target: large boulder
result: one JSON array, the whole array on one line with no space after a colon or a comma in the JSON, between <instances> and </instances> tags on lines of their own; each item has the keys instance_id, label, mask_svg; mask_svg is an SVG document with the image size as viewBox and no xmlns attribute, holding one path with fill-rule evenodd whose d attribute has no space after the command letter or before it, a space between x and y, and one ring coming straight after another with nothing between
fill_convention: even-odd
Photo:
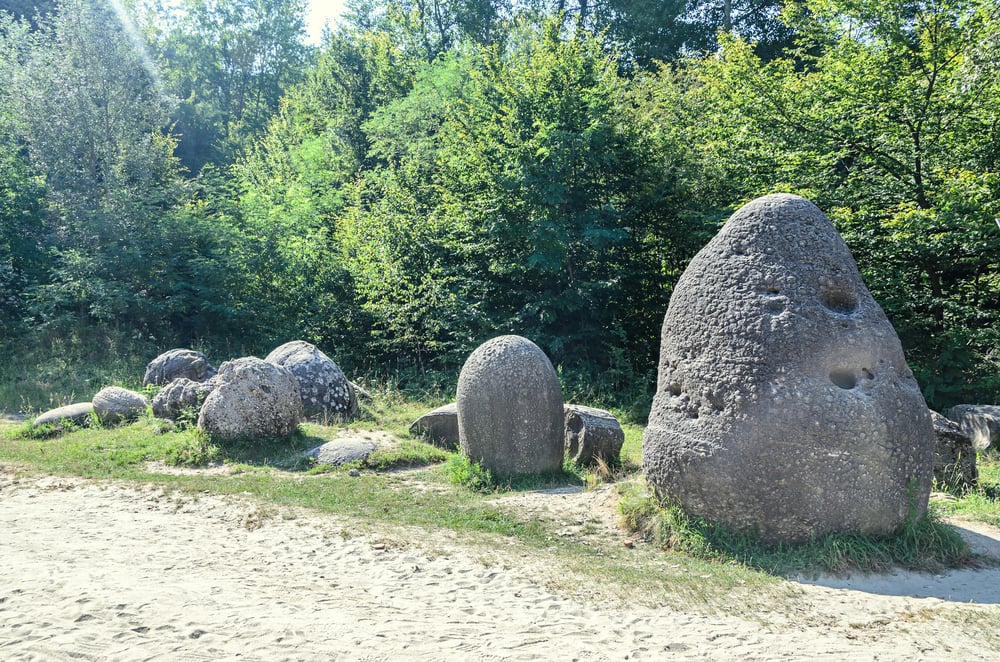
<instances>
[{"instance_id":1,"label":"large boulder","mask_svg":"<svg viewBox=\"0 0 1000 662\"><path fill-rule=\"evenodd\" d=\"M457 389L457 407L460 448L465 455L495 474L503 476L551 472L561 470L563 455L563 402L561 389L556 373L544 352L528 339L518 336L508 335L491 339L475 350L466 361L460 373Z\"/></svg>"},{"instance_id":2,"label":"large boulder","mask_svg":"<svg viewBox=\"0 0 1000 662\"><path fill-rule=\"evenodd\" d=\"M984 450L992 446L997 448L1000 431L1000 406L962 404L951 407L947 413L947 417L958 424L964 433L971 439L974 446L977 450Z\"/></svg>"},{"instance_id":3,"label":"large boulder","mask_svg":"<svg viewBox=\"0 0 1000 662\"><path fill-rule=\"evenodd\" d=\"M67 405L44 412L34 419L32 426L37 427L44 425L59 425L65 423L76 425L87 425L94 410L92 402L86 402Z\"/></svg>"},{"instance_id":4,"label":"large boulder","mask_svg":"<svg viewBox=\"0 0 1000 662\"><path fill-rule=\"evenodd\" d=\"M567 404L564 408L564 426L565 450L571 460L580 464L589 465L600 461L610 465L617 462L624 442L624 432L614 415L604 410L578 405Z\"/></svg>"},{"instance_id":5,"label":"large boulder","mask_svg":"<svg viewBox=\"0 0 1000 662\"><path fill-rule=\"evenodd\" d=\"M206 398L199 414L198 427L223 440L241 440L285 437L295 431L301 415L301 399L297 380L288 369L252 356L224 362L216 375L217 386Z\"/></svg>"},{"instance_id":6,"label":"large boulder","mask_svg":"<svg viewBox=\"0 0 1000 662\"><path fill-rule=\"evenodd\" d=\"M204 381L212 377L216 372L203 353L189 349L179 348L170 350L159 355L148 364L142 382L143 386L168 384L178 378L184 378L198 382Z\"/></svg>"},{"instance_id":7,"label":"large boulder","mask_svg":"<svg viewBox=\"0 0 1000 662\"><path fill-rule=\"evenodd\" d=\"M139 418L148 408L149 402L144 395L130 390L115 386L110 386L104 388L97 393L92 400L93 410L103 425L115 425L120 423L133 421Z\"/></svg>"},{"instance_id":8,"label":"large boulder","mask_svg":"<svg viewBox=\"0 0 1000 662\"><path fill-rule=\"evenodd\" d=\"M298 382L302 401L303 415L308 418L352 417L357 411L357 402L353 395L351 386L344 374L334 361L313 345L304 341L291 341L275 349L264 359L269 362L289 369Z\"/></svg>"},{"instance_id":9,"label":"large boulder","mask_svg":"<svg viewBox=\"0 0 1000 662\"><path fill-rule=\"evenodd\" d=\"M216 388L217 380L215 376L203 382L193 381L186 378L175 379L161 389L154 397L152 401L153 416L174 421L178 421L187 417L192 421L196 420L200 409L206 398Z\"/></svg>"},{"instance_id":10,"label":"large boulder","mask_svg":"<svg viewBox=\"0 0 1000 662\"><path fill-rule=\"evenodd\" d=\"M740 530L755 531L770 541L802 541L834 530L889 535L910 515L924 514L931 486L934 437L929 411L906 361L894 329L863 283L851 253L822 211L801 197L781 194L756 199L735 213L717 235L693 259L675 287L662 328L657 390L643 441L643 471L658 495L674 498L688 513Z\"/></svg>"},{"instance_id":11,"label":"large boulder","mask_svg":"<svg viewBox=\"0 0 1000 662\"><path fill-rule=\"evenodd\" d=\"M976 451L971 438L965 434L960 426L937 412L931 410L931 414L936 441L933 472L935 483L948 489L965 490L974 487L978 480L978 472L976 464Z\"/></svg>"},{"instance_id":12,"label":"large boulder","mask_svg":"<svg viewBox=\"0 0 1000 662\"><path fill-rule=\"evenodd\" d=\"M459 446L458 412L456 403L450 403L429 411L416 420L409 428L410 433L416 436L425 435L432 444L443 448L454 449Z\"/></svg>"}]
</instances>

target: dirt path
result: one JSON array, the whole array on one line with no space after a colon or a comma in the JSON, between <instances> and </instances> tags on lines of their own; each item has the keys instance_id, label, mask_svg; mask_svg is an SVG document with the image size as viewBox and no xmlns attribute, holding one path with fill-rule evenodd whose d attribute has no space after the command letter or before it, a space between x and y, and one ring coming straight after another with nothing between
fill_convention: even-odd
<instances>
[{"instance_id":1,"label":"dirt path","mask_svg":"<svg viewBox=\"0 0 1000 662\"><path fill-rule=\"evenodd\" d=\"M960 571L941 577L907 574L795 585L801 596L791 610L756 620L688 611L594 603L553 592L515 567L508 570L482 562L457 545L445 555L416 547L380 549L376 539L349 535L350 522L339 518L283 515L240 500L164 494L159 488L138 489L65 478L15 478L0 467L0 660L644 660L777 660L781 659L878 660L989 659L989 648L1000 649L1000 571ZM591 513L602 496L561 494L556 502L571 521L573 508ZM997 544L1000 533L980 527L981 544Z\"/></svg>"}]
</instances>

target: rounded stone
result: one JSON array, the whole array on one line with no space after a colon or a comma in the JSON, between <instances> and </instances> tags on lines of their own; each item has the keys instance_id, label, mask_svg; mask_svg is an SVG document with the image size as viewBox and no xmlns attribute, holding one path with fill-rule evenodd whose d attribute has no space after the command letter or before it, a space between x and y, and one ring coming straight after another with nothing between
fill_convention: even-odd
<instances>
[{"instance_id":1,"label":"rounded stone","mask_svg":"<svg viewBox=\"0 0 1000 662\"><path fill-rule=\"evenodd\" d=\"M265 361L282 366L290 370L298 382L302 401L303 415L307 418L322 418L332 416L352 416L357 410L357 402L352 393L351 385L338 365L318 348L308 342L297 340L283 344L266 356Z\"/></svg>"},{"instance_id":2,"label":"rounded stone","mask_svg":"<svg viewBox=\"0 0 1000 662\"><path fill-rule=\"evenodd\" d=\"M563 458L563 399L557 375L543 351L528 339L512 334L491 339L475 350L466 361L459 376L457 391L457 410L460 448L467 457L499 476L553 472L561 469Z\"/></svg>"},{"instance_id":3,"label":"rounded stone","mask_svg":"<svg viewBox=\"0 0 1000 662\"><path fill-rule=\"evenodd\" d=\"M143 377L143 386L168 384L177 378L184 378L199 382L211 378L216 372L203 353L189 349L179 348L170 350L159 355L148 364Z\"/></svg>"},{"instance_id":4,"label":"rounded stone","mask_svg":"<svg viewBox=\"0 0 1000 662\"><path fill-rule=\"evenodd\" d=\"M712 241L694 257L673 292L662 328L657 391L642 445L645 477L660 495L675 499L689 513L739 530L757 531L764 539L798 541L836 530L889 535L911 514L918 517L925 513L933 465L934 435L928 410L891 323L865 287L850 251L824 214L804 198L781 194L756 199L735 213Z\"/></svg>"},{"instance_id":5,"label":"rounded stone","mask_svg":"<svg viewBox=\"0 0 1000 662\"><path fill-rule=\"evenodd\" d=\"M213 436L225 440L264 439L284 437L294 432L301 416L301 401L296 378L285 368L251 356L224 362L216 375L217 386L206 398L199 414L198 426Z\"/></svg>"},{"instance_id":6,"label":"rounded stone","mask_svg":"<svg viewBox=\"0 0 1000 662\"><path fill-rule=\"evenodd\" d=\"M115 386L111 386L101 389L92 400L93 410L102 424L107 425L113 425L138 419L147 409L149 402L145 396L139 393Z\"/></svg>"},{"instance_id":7,"label":"rounded stone","mask_svg":"<svg viewBox=\"0 0 1000 662\"><path fill-rule=\"evenodd\" d=\"M178 421L186 416L195 419L204 401L216 386L217 379L213 377L203 382L199 382L184 378L175 379L161 389L154 397L152 401L152 408L154 416L173 421Z\"/></svg>"}]
</instances>

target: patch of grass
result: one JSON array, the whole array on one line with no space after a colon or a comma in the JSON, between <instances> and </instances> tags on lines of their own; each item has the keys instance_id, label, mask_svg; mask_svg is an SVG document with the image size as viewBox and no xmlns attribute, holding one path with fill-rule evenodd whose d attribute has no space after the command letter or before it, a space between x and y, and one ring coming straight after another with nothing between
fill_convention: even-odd
<instances>
[{"instance_id":1,"label":"patch of grass","mask_svg":"<svg viewBox=\"0 0 1000 662\"><path fill-rule=\"evenodd\" d=\"M462 486L476 492L491 492L497 489L491 471L482 467L479 463L473 462L463 453L459 452L451 454L444 465L444 471L447 478L452 484Z\"/></svg>"},{"instance_id":2,"label":"patch of grass","mask_svg":"<svg viewBox=\"0 0 1000 662\"><path fill-rule=\"evenodd\" d=\"M940 522L931 510L924 518L907 521L893 536L881 537L842 533L831 533L805 543L768 543L751 533L737 531L688 515L676 504L659 500L636 483L622 485L619 508L628 526L664 549L681 551L706 560L736 563L781 576L822 572L838 574L850 571L885 572L898 565L911 570L935 571L968 565L972 559L966 544L953 528Z\"/></svg>"},{"instance_id":3,"label":"patch of grass","mask_svg":"<svg viewBox=\"0 0 1000 662\"><path fill-rule=\"evenodd\" d=\"M370 455L359 463L361 468L379 471L385 471L393 469L419 467L444 462L450 458L448 453L430 444L413 440L402 440L398 444L384 447L379 447Z\"/></svg>"},{"instance_id":4,"label":"patch of grass","mask_svg":"<svg viewBox=\"0 0 1000 662\"><path fill-rule=\"evenodd\" d=\"M153 420L146 418L128 426L109 428L96 427L60 428L58 437L42 435L28 424L0 432L0 458L31 465L39 470L52 473L73 474L89 478L111 478L134 479L144 474L144 463L149 460L183 456L186 448L197 444L196 431L185 431L169 434L158 434Z\"/></svg>"},{"instance_id":5,"label":"patch of grass","mask_svg":"<svg viewBox=\"0 0 1000 662\"><path fill-rule=\"evenodd\" d=\"M954 501L936 504L936 508L945 514L980 521L1000 527L1000 453L993 449L988 449L978 454L977 465L979 477L977 486L959 493Z\"/></svg>"},{"instance_id":6,"label":"patch of grass","mask_svg":"<svg viewBox=\"0 0 1000 662\"><path fill-rule=\"evenodd\" d=\"M53 338L48 345L39 344L17 354L16 359L0 359L0 412L22 412L30 416L67 404L90 401L101 388L110 385L118 385L141 391L141 382L146 365L156 354L144 344L128 344L120 339L104 338L98 342L61 338Z\"/></svg>"}]
</instances>

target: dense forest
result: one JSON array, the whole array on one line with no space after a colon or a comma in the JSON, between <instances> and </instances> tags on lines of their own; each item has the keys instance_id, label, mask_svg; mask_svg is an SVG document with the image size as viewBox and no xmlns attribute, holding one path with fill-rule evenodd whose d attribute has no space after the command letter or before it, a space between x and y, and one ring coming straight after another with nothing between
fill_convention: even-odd
<instances>
[{"instance_id":1,"label":"dense forest","mask_svg":"<svg viewBox=\"0 0 1000 662\"><path fill-rule=\"evenodd\" d=\"M0 3L0 21L0 343L7 366L44 362L50 354L96 362L109 352L131 352L147 359L172 346L194 346L224 357L263 352L294 338L312 341L350 371L387 372L413 382L455 373L474 346L497 333L519 333L540 344L567 380L596 385L608 395L646 393L654 386L659 330L674 282L690 259L735 208L755 196L783 190L808 196L830 216L852 249L869 287L895 326L931 406L1000 400L1000 4L991 0L357 0L318 48L305 43L305 0L55 0Z\"/></svg>"}]
</instances>

